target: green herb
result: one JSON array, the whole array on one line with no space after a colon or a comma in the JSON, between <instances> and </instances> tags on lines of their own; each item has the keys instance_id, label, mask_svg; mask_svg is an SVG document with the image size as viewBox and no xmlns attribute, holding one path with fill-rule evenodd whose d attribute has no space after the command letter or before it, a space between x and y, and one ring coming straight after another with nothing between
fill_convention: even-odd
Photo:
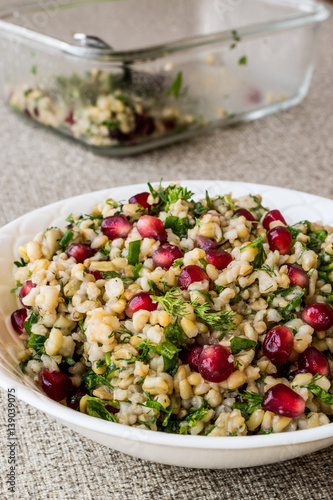
<instances>
[{"instance_id":1,"label":"green herb","mask_svg":"<svg viewBox=\"0 0 333 500\"><path fill-rule=\"evenodd\" d=\"M174 261L172 266L173 268L183 265L184 258L182 257L183 258L179 258Z\"/></svg>"},{"instance_id":2,"label":"green herb","mask_svg":"<svg viewBox=\"0 0 333 500\"><path fill-rule=\"evenodd\" d=\"M139 274L143 266L143 264L141 263L137 263L134 267L132 271L134 281L135 280L139 278Z\"/></svg>"},{"instance_id":3,"label":"green herb","mask_svg":"<svg viewBox=\"0 0 333 500\"><path fill-rule=\"evenodd\" d=\"M181 71L177 73L177 74L169 89L167 91L165 96L169 96L173 93L174 97L178 98L184 94L184 90L182 90L183 80L183 75L182 71Z\"/></svg>"},{"instance_id":4,"label":"green herb","mask_svg":"<svg viewBox=\"0 0 333 500\"><path fill-rule=\"evenodd\" d=\"M254 392L245 391L244 393L239 393L239 397L240 395L244 401L242 402L237 402L233 404L233 409L239 409L244 419L248 420L250 416L258 409L261 407L261 403L264 396Z\"/></svg>"},{"instance_id":5,"label":"green herb","mask_svg":"<svg viewBox=\"0 0 333 500\"><path fill-rule=\"evenodd\" d=\"M195 202L194 205L194 213L195 217L199 217L204 214L207 213L207 207L206 207L200 202Z\"/></svg>"},{"instance_id":6,"label":"green herb","mask_svg":"<svg viewBox=\"0 0 333 500\"><path fill-rule=\"evenodd\" d=\"M205 192L206 203L207 205L207 209L210 210L212 209L212 204L211 197L210 199L207 189Z\"/></svg>"},{"instance_id":7,"label":"green herb","mask_svg":"<svg viewBox=\"0 0 333 500\"><path fill-rule=\"evenodd\" d=\"M113 422L117 422L116 418L113 413L109 412L98 398L91 397L87 397L86 399L89 403L87 407L87 413L91 416L105 420ZM104 401L104 404L108 404L109 405L114 406L111 401Z\"/></svg>"},{"instance_id":8,"label":"green herb","mask_svg":"<svg viewBox=\"0 0 333 500\"><path fill-rule=\"evenodd\" d=\"M39 354L45 354L45 350L44 346L46 339L46 337L41 335L36 335L32 332L29 337L28 346L28 347L33 349Z\"/></svg>"},{"instance_id":9,"label":"green herb","mask_svg":"<svg viewBox=\"0 0 333 500\"><path fill-rule=\"evenodd\" d=\"M179 186L174 185L170 186L164 190L164 195L167 201L165 211L168 211L170 205L177 202L179 200L183 200L187 201L188 200L192 197L194 193L193 193L186 188Z\"/></svg>"},{"instance_id":10,"label":"green herb","mask_svg":"<svg viewBox=\"0 0 333 500\"><path fill-rule=\"evenodd\" d=\"M232 337L230 341L231 351L233 355L237 355L240 351L256 347L257 343L257 342L254 341L249 339L237 337Z\"/></svg>"},{"instance_id":11,"label":"green herb","mask_svg":"<svg viewBox=\"0 0 333 500\"><path fill-rule=\"evenodd\" d=\"M243 55L245 56L240 57L238 60L238 64L241 65L247 65L248 61L247 56Z\"/></svg>"},{"instance_id":12,"label":"green herb","mask_svg":"<svg viewBox=\"0 0 333 500\"><path fill-rule=\"evenodd\" d=\"M195 313L200 319L206 323L212 328L216 330L220 331L224 334L230 331L235 325L232 318L237 314L232 311L227 311L211 312L211 307L208 303L200 304L195 300L192 304Z\"/></svg>"},{"instance_id":13,"label":"green herb","mask_svg":"<svg viewBox=\"0 0 333 500\"><path fill-rule=\"evenodd\" d=\"M70 357L64 356L63 358L62 356L62 361L66 363L70 366L74 366L76 362L75 361L74 359Z\"/></svg>"},{"instance_id":14,"label":"green herb","mask_svg":"<svg viewBox=\"0 0 333 500\"><path fill-rule=\"evenodd\" d=\"M20 281L16 281L16 287L15 287L12 289L11 289L10 293L15 293L18 289L22 287L22 283Z\"/></svg>"},{"instance_id":15,"label":"green herb","mask_svg":"<svg viewBox=\"0 0 333 500\"><path fill-rule=\"evenodd\" d=\"M101 125L106 127L111 130L118 130L119 128L119 122L117 121L112 121L104 120Z\"/></svg>"},{"instance_id":16,"label":"green herb","mask_svg":"<svg viewBox=\"0 0 333 500\"><path fill-rule=\"evenodd\" d=\"M122 94L116 96L116 99L122 102L127 106L131 108L133 108L133 104L130 98L129 97Z\"/></svg>"},{"instance_id":17,"label":"green herb","mask_svg":"<svg viewBox=\"0 0 333 500\"><path fill-rule=\"evenodd\" d=\"M241 38L236 30L232 30L231 35L232 33L232 39L236 42L242 41L241 40Z\"/></svg>"},{"instance_id":18,"label":"green herb","mask_svg":"<svg viewBox=\"0 0 333 500\"><path fill-rule=\"evenodd\" d=\"M111 256L110 255L111 249L111 243L109 240L105 245L104 247L100 247L99 246L98 251L107 257Z\"/></svg>"},{"instance_id":19,"label":"green herb","mask_svg":"<svg viewBox=\"0 0 333 500\"><path fill-rule=\"evenodd\" d=\"M318 373L313 379L311 383L306 385L302 385L301 387L305 387L309 390L326 404L333 405L333 395L323 389L319 386L314 383L316 381L323 377Z\"/></svg>"},{"instance_id":20,"label":"green herb","mask_svg":"<svg viewBox=\"0 0 333 500\"><path fill-rule=\"evenodd\" d=\"M187 303L183 297L181 290L177 287L173 287L167 292L162 296L156 296L158 295L151 296L152 300L159 302L168 313L174 316L181 316L185 317L188 315L187 308Z\"/></svg>"},{"instance_id":21,"label":"green herb","mask_svg":"<svg viewBox=\"0 0 333 500\"><path fill-rule=\"evenodd\" d=\"M274 266L263 265L261 268L256 268L252 271L264 271L268 273L274 275L272 276L276 276L275 269L274 271Z\"/></svg>"},{"instance_id":22,"label":"green herb","mask_svg":"<svg viewBox=\"0 0 333 500\"><path fill-rule=\"evenodd\" d=\"M67 231L61 239L60 238L59 245L63 248L67 248L73 239L74 233L71 229L68 229Z\"/></svg>"},{"instance_id":23,"label":"green herb","mask_svg":"<svg viewBox=\"0 0 333 500\"><path fill-rule=\"evenodd\" d=\"M95 388L104 385L108 386L110 389L114 389L110 382L110 378L113 376L116 369L114 363L107 367L106 371L103 375L99 375L94 372L91 368L88 368L83 378L83 383L88 390L92 392Z\"/></svg>"},{"instance_id":24,"label":"green herb","mask_svg":"<svg viewBox=\"0 0 333 500\"><path fill-rule=\"evenodd\" d=\"M302 233L301 229L297 229L293 227L289 226L287 226L287 228L291 234L292 238L292 244L294 245L297 238L298 234Z\"/></svg>"},{"instance_id":25,"label":"green herb","mask_svg":"<svg viewBox=\"0 0 333 500\"><path fill-rule=\"evenodd\" d=\"M230 209L235 210L235 206L234 203L233 203L230 195L225 195L223 198L224 201L227 205L229 209L230 211Z\"/></svg>"},{"instance_id":26,"label":"green herb","mask_svg":"<svg viewBox=\"0 0 333 500\"><path fill-rule=\"evenodd\" d=\"M257 433L260 435L265 435L273 433L273 430L271 429L267 429L265 430L261 430Z\"/></svg>"},{"instance_id":27,"label":"green herb","mask_svg":"<svg viewBox=\"0 0 333 500\"><path fill-rule=\"evenodd\" d=\"M74 224L75 222L72 214L70 214L65 220L71 224Z\"/></svg>"},{"instance_id":28,"label":"green herb","mask_svg":"<svg viewBox=\"0 0 333 500\"><path fill-rule=\"evenodd\" d=\"M166 219L164 223L164 226L167 230L168 228L172 229L173 233L177 235L180 239L185 238L187 238L188 232L189 229L193 227L190 223L188 218L182 218L182 219L176 216L171 215L166 218Z\"/></svg>"},{"instance_id":29,"label":"green herb","mask_svg":"<svg viewBox=\"0 0 333 500\"><path fill-rule=\"evenodd\" d=\"M27 265L22 257L21 256L20 261L14 261L14 265L19 268L21 267L25 267Z\"/></svg>"},{"instance_id":30,"label":"green herb","mask_svg":"<svg viewBox=\"0 0 333 500\"><path fill-rule=\"evenodd\" d=\"M300 305L302 301L302 298L306 292L306 289L303 289L295 298L291 300L287 306L282 309L278 308L278 312L279 312L284 320L286 320L290 319L290 316L292 312L296 307Z\"/></svg>"},{"instance_id":31,"label":"green herb","mask_svg":"<svg viewBox=\"0 0 333 500\"><path fill-rule=\"evenodd\" d=\"M136 266L139 262L141 244L141 240L137 240L129 243L128 258L128 263L131 265Z\"/></svg>"},{"instance_id":32,"label":"green herb","mask_svg":"<svg viewBox=\"0 0 333 500\"><path fill-rule=\"evenodd\" d=\"M179 348L183 348L187 344L188 338L184 332L183 328L181 326L178 322L174 322L176 323L171 323L167 326L164 329L164 333L166 340L173 344L174 345Z\"/></svg>"},{"instance_id":33,"label":"green herb","mask_svg":"<svg viewBox=\"0 0 333 500\"><path fill-rule=\"evenodd\" d=\"M187 431L188 427L192 428L196 426L198 422L199 421L205 418L208 412L212 408L206 400L204 400L203 404L198 408L197 409L193 408L190 409L188 414L183 421L186 425L181 425L180 433L183 434L187 434Z\"/></svg>"},{"instance_id":34,"label":"green herb","mask_svg":"<svg viewBox=\"0 0 333 500\"><path fill-rule=\"evenodd\" d=\"M86 320L82 319L78 321L78 324L82 333L85 334L86 329L85 329L83 325L84 325L84 321Z\"/></svg>"},{"instance_id":35,"label":"green herb","mask_svg":"<svg viewBox=\"0 0 333 500\"><path fill-rule=\"evenodd\" d=\"M156 283L152 280L148 280L147 282L150 289L155 295L160 295L160 291Z\"/></svg>"},{"instance_id":36,"label":"green herb","mask_svg":"<svg viewBox=\"0 0 333 500\"><path fill-rule=\"evenodd\" d=\"M33 325L37 323L39 319L39 315L33 313L25 320L24 324L24 328L29 336L30 335L32 334L32 332L31 330ZM45 336L44 339L45 341Z\"/></svg>"},{"instance_id":37,"label":"green herb","mask_svg":"<svg viewBox=\"0 0 333 500\"><path fill-rule=\"evenodd\" d=\"M258 248L258 253L254 260L253 260L251 264L255 270L256 269L261 268L266 258L266 253L263 246L262 241L262 237L260 236L255 239L255 240L248 244L244 246L240 249L241 252L248 248L252 247L253 248Z\"/></svg>"},{"instance_id":38,"label":"green herb","mask_svg":"<svg viewBox=\"0 0 333 500\"><path fill-rule=\"evenodd\" d=\"M158 197L159 195L157 191L153 188L150 182L147 183L147 184L151 194L154 199Z\"/></svg>"},{"instance_id":39,"label":"green herb","mask_svg":"<svg viewBox=\"0 0 333 500\"><path fill-rule=\"evenodd\" d=\"M34 75L38 74L37 73L37 66L35 65L34 64L31 68L31 73Z\"/></svg>"}]
</instances>

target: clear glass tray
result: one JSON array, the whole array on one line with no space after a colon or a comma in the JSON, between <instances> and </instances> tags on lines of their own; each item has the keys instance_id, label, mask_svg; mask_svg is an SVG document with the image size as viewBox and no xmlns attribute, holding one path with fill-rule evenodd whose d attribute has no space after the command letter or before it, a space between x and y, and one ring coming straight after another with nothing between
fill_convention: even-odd
<instances>
[{"instance_id":1,"label":"clear glass tray","mask_svg":"<svg viewBox=\"0 0 333 500\"><path fill-rule=\"evenodd\" d=\"M76 140L100 153L110 155L125 155L143 151L184 139L217 127L254 119L299 103L306 94L310 83L315 57L315 47L319 24L330 15L323 5L311 0L165 0L113 0L87 1L55 0L51 2L12 2L0 11L0 69L4 96L12 108L29 119Z\"/></svg>"}]
</instances>

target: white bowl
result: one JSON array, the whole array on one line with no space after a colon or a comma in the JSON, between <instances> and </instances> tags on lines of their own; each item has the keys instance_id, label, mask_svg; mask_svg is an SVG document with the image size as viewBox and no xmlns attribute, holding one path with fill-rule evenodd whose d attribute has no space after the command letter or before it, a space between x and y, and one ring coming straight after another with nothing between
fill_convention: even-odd
<instances>
[{"instance_id":1,"label":"white bowl","mask_svg":"<svg viewBox=\"0 0 333 500\"><path fill-rule=\"evenodd\" d=\"M10 324L10 314L17 308L16 297L9 293L15 284L12 276L14 260L18 258L17 247L31 238L38 232L52 225L64 226L64 219L71 213L88 213L95 203L110 197L120 200L127 199L134 194L147 190L146 184L140 184L104 190L79 196L52 204L29 213L0 229L0 385L5 389L14 387L18 398L53 417L60 422L94 441L133 456L165 464L189 467L206 468L225 468L246 467L267 464L294 458L323 448L333 444L333 424L306 430L277 434L237 437L212 437L168 434L135 428L101 420L69 409L49 399L25 376L16 368L15 351L22 346ZM206 188L212 195L232 192L236 196L248 194L261 194L263 198L263 205L272 208L279 208L289 223L294 223L300 220L321 221L332 224L333 201L313 195L275 187L254 184L216 181L182 181L199 197L204 197Z\"/></svg>"}]
</instances>

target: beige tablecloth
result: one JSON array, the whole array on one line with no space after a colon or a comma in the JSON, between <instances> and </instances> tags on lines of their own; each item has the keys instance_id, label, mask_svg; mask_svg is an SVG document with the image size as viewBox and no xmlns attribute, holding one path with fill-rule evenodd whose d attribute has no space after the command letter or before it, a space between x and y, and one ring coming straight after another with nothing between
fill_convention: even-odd
<instances>
[{"instance_id":1,"label":"beige tablecloth","mask_svg":"<svg viewBox=\"0 0 333 500\"><path fill-rule=\"evenodd\" d=\"M33 209L63 198L111 186L160 179L224 179L255 182L293 188L333 198L332 170L333 166L333 112L332 99L333 67L333 16L322 28L314 78L309 94L302 104L285 112L228 130L218 130L207 136L132 158L114 159L99 157L42 129L27 125L0 103L1 130L0 135L0 226ZM5 484L5 475L8 471L7 452L4 448L6 437L4 421L7 417L5 393L1 390L0 463L0 498L76 500L119 499L230 499L235 500L254 499L327 500L332 497L333 479L331 466L333 455L332 448L286 463L243 470L217 471L185 469L159 465L134 459L101 446L48 419L45 414L19 402L17 419L18 453L18 469L16 494L9 493Z\"/></svg>"}]
</instances>

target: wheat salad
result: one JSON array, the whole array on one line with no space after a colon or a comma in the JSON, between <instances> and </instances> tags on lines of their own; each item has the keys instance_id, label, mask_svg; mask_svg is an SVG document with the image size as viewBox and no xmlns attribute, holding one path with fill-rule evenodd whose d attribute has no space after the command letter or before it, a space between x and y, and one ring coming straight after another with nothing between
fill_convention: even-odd
<instances>
[{"instance_id":1,"label":"wheat salad","mask_svg":"<svg viewBox=\"0 0 333 500\"><path fill-rule=\"evenodd\" d=\"M22 372L35 381L48 397L77 411L112 422L163 432L211 436L239 436L293 431L329 424L333 418L333 391L330 386L333 363L333 227L305 220L290 226L280 211L263 207L261 196L252 194L236 199L225 193L212 197L208 192L199 202L188 189L177 184L166 186L148 184L147 191L131 197L128 201L102 200L87 214L69 214L65 229L50 227L19 249L21 260L15 262L16 293L21 304L11 317L12 328L25 344L17 354Z\"/></svg>"}]
</instances>

